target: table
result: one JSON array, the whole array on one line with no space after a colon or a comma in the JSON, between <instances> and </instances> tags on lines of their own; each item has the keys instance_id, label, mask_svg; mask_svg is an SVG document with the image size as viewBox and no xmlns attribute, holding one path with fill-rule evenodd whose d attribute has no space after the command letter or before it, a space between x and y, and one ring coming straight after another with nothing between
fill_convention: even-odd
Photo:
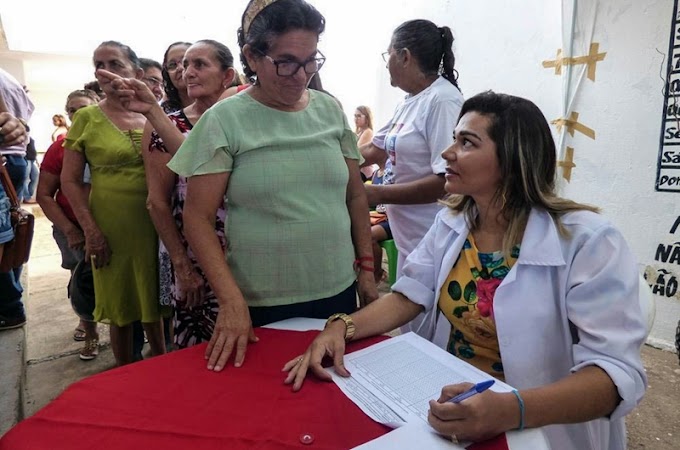
<instances>
[{"instance_id":1,"label":"table","mask_svg":"<svg viewBox=\"0 0 680 450\"><path fill-rule=\"evenodd\" d=\"M207 371L204 356L205 344L104 372L74 383L58 397L33 416L19 423L0 439L0 450L44 449L161 449L165 450L184 449L348 449L374 439L390 431L387 427L372 421L333 384L309 378L300 392L294 393L284 383L281 368L285 362L301 353L316 336L317 331L295 331L267 328L256 329L260 342L250 345L244 366L240 368L229 367L218 373ZM472 450L508 450L505 435L494 440L468 447ZM373 338L348 345L348 352L359 349L385 338ZM312 444L304 444L304 436L312 436ZM310 322L315 329L320 322Z\"/></svg>"}]
</instances>

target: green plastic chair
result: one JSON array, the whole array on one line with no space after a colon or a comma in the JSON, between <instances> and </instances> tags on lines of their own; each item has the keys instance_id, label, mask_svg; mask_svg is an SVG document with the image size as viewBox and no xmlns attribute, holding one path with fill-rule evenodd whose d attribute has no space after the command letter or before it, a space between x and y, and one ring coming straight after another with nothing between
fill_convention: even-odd
<instances>
[{"instance_id":1,"label":"green plastic chair","mask_svg":"<svg viewBox=\"0 0 680 450\"><path fill-rule=\"evenodd\" d=\"M388 261L388 280L391 287L396 281L396 279L398 256L398 251L394 240L390 239L379 242L379 244L385 251L387 255Z\"/></svg>"}]
</instances>

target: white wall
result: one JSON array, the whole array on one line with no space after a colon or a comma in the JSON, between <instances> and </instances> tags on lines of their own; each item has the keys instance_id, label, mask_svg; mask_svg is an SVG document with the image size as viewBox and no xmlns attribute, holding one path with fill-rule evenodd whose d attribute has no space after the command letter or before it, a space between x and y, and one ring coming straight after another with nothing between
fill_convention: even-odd
<instances>
[{"instance_id":1,"label":"white wall","mask_svg":"<svg viewBox=\"0 0 680 450\"><path fill-rule=\"evenodd\" d=\"M579 121L596 131L594 140L577 132L574 136L562 135L552 128L562 156L566 146L574 148L574 164L570 183L560 177L563 194L576 200L601 206L604 214L621 229L638 260L641 273L645 273L656 292L657 316L649 342L669 349L673 347L676 326L680 317L680 288L670 298L660 292L672 293L680 278L680 226L674 234L668 233L680 214L680 193L655 192L655 183L663 105L663 82L660 78L664 54L668 52L673 4L673 0L591 0L587 1L527 0L520 2L485 2L425 0L417 3L397 1L388 21L393 29L403 20L420 17L451 27L456 38L455 49L460 84L466 98L486 89L527 97L539 106L549 121L560 118L572 99L571 110L579 112ZM591 41L600 43L599 51L607 53L604 60L597 63L595 82L584 77L585 65L573 66L570 79L565 67L561 76L541 65L543 60L554 60L558 49L566 49L571 40L573 5L577 3L572 57L588 54ZM385 119L403 93L391 87L383 63L367 68L366 72L378 71L375 77L360 77L366 85L376 84L374 104L380 118ZM670 246L677 241L677 258L668 264L654 260L659 243ZM389 41L390 27L381 22L381 32L372 39L386 47ZM344 100L348 94L346 84L330 88ZM663 283L657 283L660 268L667 271ZM564 100L568 88L572 97ZM345 105L349 114L352 108Z\"/></svg>"},{"instance_id":2,"label":"white wall","mask_svg":"<svg viewBox=\"0 0 680 450\"><path fill-rule=\"evenodd\" d=\"M94 80L94 75L91 61L89 57L67 56L39 53L32 53L0 52L0 66L11 74L21 83L29 88L29 96L35 105L35 111L29 123L31 127L31 135L35 141L38 152L45 152L51 143L51 135L54 129L51 118L55 114L61 114L65 116L65 103L67 95L73 90L82 89L85 83Z\"/></svg>"},{"instance_id":3,"label":"white wall","mask_svg":"<svg viewBox=\"0 0 680 450\"><path fill-rule=\"evenodd\" d=\"M583 67L574 67L572 74L573 110L580 113L580 121L596 131L595 141L578 133L573 137L554 134L558 142L575 149L571 182L561 182L565 196L602 206L604 213L622 230L639 261L641 273L647 271L650 281L656 282L661 269L668 272L664 281L680 280L680 261L667 263L655 261L657 246L680 242L680 227L673 235L669 231L680 214L680 194L654 191L662 116L664 83L658 74L666 68L661 53L668 53L673 4L673 0L578 0L573 57L586 53L591 42L600 42L600 51L608 53L603 61L597 63L596 81L578 80ZM324 86L341 100L350 118L356 105L367 104L374 109L377 127L386 121L404 93L389 85L389 79L380 54L387 49L392 30L405 20L422 17L453 28L460 86L467 98L487 88L531 98L551 121L560 117L565 107L566 75L559 76L541 66L541 61L555 59L556 51L571 40L571 10L575 0L472 1L466 0L343 0L310 0L327 18L327 30L319 46L329 59L321 74ZM197 7L180 17L157 10L157 23L170 23L149 33L144 13L126 17L124 28L114 16L96 22L77 16L78 11L70 10L67 18L50 17L41 30L41 36L64 36L51 42L52 51L70 52L78 57L44 58L20 65L0 53L0 66L19 72L18 78L30 87L38 111L31 122L41 148L50 136L52 114L62 111L66 94L93 78L89 60L93 48L104 39L116 39L130 44L141 55L160 59L165 46L175 40L194 40L209 36L223 41L237 53L234 35L246 0L214 4L195 0ZM657 294L657 320L651 335L652 342L670 347L680 312L680 292L670 298ZM22 10L12 18L4 16L12 11L3 5L3 18L10 46L26 44L13 39L12 30L26 28L27 13ZM35 9L36 0L12 3L13 8ZM67 19L80 25L76 27L62 27ZM124 0L117 11L126 11ZM76 35L64 35L72 28Z\"/></svg>"}]
</instances>

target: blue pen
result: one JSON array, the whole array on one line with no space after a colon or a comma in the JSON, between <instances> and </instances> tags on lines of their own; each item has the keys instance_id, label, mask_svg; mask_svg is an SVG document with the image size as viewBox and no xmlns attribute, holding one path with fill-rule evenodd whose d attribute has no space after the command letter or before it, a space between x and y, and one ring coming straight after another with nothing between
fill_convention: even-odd
<instances>
[{"instance_id":1,"label":"blue pen","mask_svg":"<svg viewBox=\"0 0 680 450\"><path fill-rule=\"evenodd\" d=\"M468 390L448 400L447 402L458 403L466 399L484 391L491 387L494 384L495 380L489 380L478 383L474 386Z\"/></svg>"}]
</instances>

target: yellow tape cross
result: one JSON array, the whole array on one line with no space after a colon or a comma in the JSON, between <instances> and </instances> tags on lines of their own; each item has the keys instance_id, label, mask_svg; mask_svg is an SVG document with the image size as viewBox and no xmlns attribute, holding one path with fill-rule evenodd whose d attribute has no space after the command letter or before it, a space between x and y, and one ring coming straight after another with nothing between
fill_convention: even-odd
<instances>
[{"instance_id":1,"label":"yellow tape cross","mask_svg":"<svg viewBox=\"0 0 680 450\"><path fill-rule=\"evenodd\" d=\"M573 137L574 135L574 131L578 131L590 138L594 140L595 138L595 131L592 129L578 122L579 113L573 111L568 119L562 118L551 121L552 124L556 125L558 133L562 132L562 127L566 127L569 134Z\"/></svg>"},{"instance_id":2,"label":"yellow tape cross","mask_svg":"<svg viewBox=\"0 0 680 450\"><path fill-rule=\"evenodd\" d=\"M560 75L562 71L562 66L585 64L587 65L587 78L595 82L596 72L596 66L597 62L603 61L607 53L605 52L599 54L599 43L590 43L590 50L588 55L576 57L563 57L561 48L557 50L557 55L555 60L547 60L542 62L543 68L555 68L555 74Z\"/></svg>"},{"instance_id":3,"label":"yellow tape cross","mask_svg":"<svg viewBox=\"0 0 680 450\"><path fill-rule=\"evenodd\" d=\"M571 147L567 147L566 150L565 160L558 161L558 167L563 168L562 176L569 182L571 177L572 168L577 166L573 163L573 159L574 149Z\"/></svg>"}]
</instances>

